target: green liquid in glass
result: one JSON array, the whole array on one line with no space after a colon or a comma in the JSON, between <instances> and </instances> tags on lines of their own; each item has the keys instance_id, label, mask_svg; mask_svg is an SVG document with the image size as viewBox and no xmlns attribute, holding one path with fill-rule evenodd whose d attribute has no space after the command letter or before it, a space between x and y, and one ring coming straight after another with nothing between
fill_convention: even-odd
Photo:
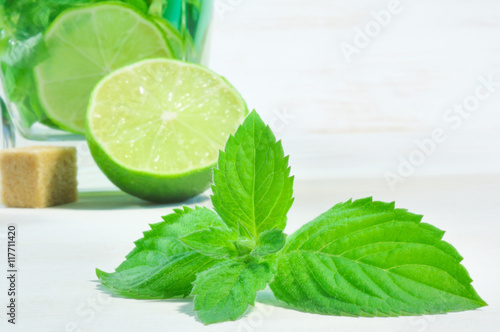
<instances>
[{"instance_id":1,"label":"green liquid in glass","mask_svg":"<svg viewBox=\"0 0 500 332\"><path fill-rule=\"evenodd\" d=\"M5 0L0 2L0 65L3 89L2 96L9 111L10 118L20 133L28 139L41 140L63 140L82 139L77 135L66 132L47 117L38 97L33 68L48 56L43 37L45 31L58 16L67 9L77 6L110 1L94 0ZM212 0L119 0L114 2L125 3L146 15L164 31L176 58L191 62L202 63L212 8Z\"/></svg>"}]
</instances>

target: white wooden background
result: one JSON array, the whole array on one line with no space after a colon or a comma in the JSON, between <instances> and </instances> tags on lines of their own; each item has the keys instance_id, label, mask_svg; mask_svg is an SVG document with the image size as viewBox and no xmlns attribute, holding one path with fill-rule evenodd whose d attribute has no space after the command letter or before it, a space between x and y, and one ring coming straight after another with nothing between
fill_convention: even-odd
<instances>
[{"instance_id":1,"label":"white wooden background","mask_svg":"<svg viewBox=\"0 0 500 332\"><path fill-rule=\"evenodd\" d=\"M499 172L500 158L496 157L500 147L500 85L457 130L442 119L446 110L473 94L478 84L478 77L492 75L500 83L500 2L492 0L423 0L419 1L401 0L399 14L393 15L389 24L348 62L341 51L342 42L352 44L358 28L363 29L374 20L371 12L387 11L391 0L352 1L344 0L252 0L221 1L225 4L235 3L216 12L212 45L211 67L227 77L241 92L251 108L256 108L278 131L289 153L297 175L309 177L382 176L386 170L394 171L399 164L398 156L407 157L415 148L414 139L428 137L434 128L443 128L450 136L414 174L484 173ZM272 119L284 111L295 116L286 123Z\"/></svg>"}]
</instances>

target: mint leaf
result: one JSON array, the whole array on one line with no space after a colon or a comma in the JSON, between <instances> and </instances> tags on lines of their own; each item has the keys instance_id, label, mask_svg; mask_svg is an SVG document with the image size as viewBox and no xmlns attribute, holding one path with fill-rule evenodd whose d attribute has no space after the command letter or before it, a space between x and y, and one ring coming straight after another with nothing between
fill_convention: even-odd
<instances>
[{"instance_id":1,"label":"mint leaf","mask_svg":"<svg viewBox=\"0 0 500 332\"><path fill-rule=\"evenodd\" d=\"M228 226L239 231L242 236L256 240L259 234L267 230L276 229L283 230L286 225L286 215L293 201L292 197L293 189L293 177L289 177L288 157L284 157L281 141L277 142L270 128L264 124L258 114L254 110L247 117L243 124L239 127L234 136L230 137L223 152L219 154L218 166L214 171L214 181L212 201L215 209Z\"/></svg>"},{"instance_id":2,"label":"mint leaf","mask_svg":"<svg viewBox=\"0 0 500 332\"><path fill-rule=\"evenodd\" d=\"M221 259L234 258L238 256L242 257L248 255L255 256L267 256L275 253L284 247L286 236L281 230L271 230L261 233L257 241L243 237L239 237L235 231L227 228L215 227L195 232L180 238L182 242L191 248L205 255Z\"/></svg>"},{"instance_id":3,"label":"mint leaf","mask_svg":"<svg viewBox=\"0 0 500 332\"><path fill-rule=\"evenodd\" d=\"M260 234L258 240L256 248L251 252L251 256L265 256L273 254L277 252L283 248L285 244L286 236L282 231L276 229L270 230Z\"/></svg>"},{"instance_id":4,"label":"mint leaf","mask_svg":"<svg viewBox=\"0 0 500 332\"><path fill-rule=\"evenodd\" d=\"M167 0L149 0L150 6L149 4L148 14L152 16L155 16L162 17L163 14L167 5Z\"/></svg>"},{"instance_id":5,"label":"mint leaf","mask_svg":"<svg viewBox=\"0 0 500 332\"><path fill-rule=\"evenodd\" d=\"M195 273L211 266L217 261L196 252L188 252L167 258L156 252L142 252L129 261L129 268L111 273L106 273L96 268L96 273L101 282L105 286L113 293L130 298L153 299L163 299L189 295L192 288L191 282L194 280Z\"/></svg>"},{"instance_id":6,"label":"mint leaf","mask_svg":"<svg viewBox=\"0 0 500 332\"><path fill-rule=\"evenodd\" d=\"M173 213L163 217L164 221L156 224L151 224L151 230L144 233L144 237L135 242L136 246L127 256L125 261L118 267L114 273L106 273L97 269L97 275L103 284L115 293L129 297L138 298L169 298L177 296L187 296L190 292L197 273L209 268L220 260L206 256L190 248L180 241L179 238L199 230L214 227L227 227L214 212L206 208L197 207L193 209L185 207L183 210L177 210Z\"/></svg>"},{"instance_id":7,"label":"mint leaf","mask_svg":"<svg viewBox=\"0 0 500 332\"><path fill-rule=\"evenodd\" d=\"M9 65L21 68L30 68L37 61L41 61L47 54L46 46L43 41L43 33L39 33L23 41L20 41L11 39L10 41L2 51L1 61Z\"/></svg>"},{"instance_id":8,"label":"mint leaf","mask_svg":"<svg viewBox=\"0 0 500 332\"><path fill-rule=\"evenodd\" d=\"M219 263L207 270L198 274L194 286L192 293L194 296L195 309L201 321L206 324L210 324L230 320L235 320L242 316L246 311L249 304L253 306L257 290L264 289L273 276L271 267L266 263L251 263L247 264L231 260L227 260Z\"/></svg>"},{"instance_id":9,"label":"mint leaf","mask_svg":"<svg viewBox=\"0 0 500 332\"><path fill-rule=\"evenodd\" d=\"M250 239L243 237L239 237L235 243L235 245L238 251L240 257L241 256L245 256L250 255L253 250L255 249L256 245L256 241L252 239Z\"/></svg>"},{"instance_id":10,"label":"mint leaf","mask_svg":"<svg viewBox=\"0 0 500 332\"><path fill-rule=\"evenodd\" d=\"M195 250L205 255L217 258L230 258L238 255L238 251L235 245L235 242L239 236L234 231L229 229L225 226L224 228L220 227L211 227L208 229L201 230L180 238L183 243Z\"/></svg>"},{"instance_id":11,"label":"mint leaf","mask_svg":"<svg viewBox=\"0 0 500 332\"><path fill-rule=\"evenodd\" d=\"M460 263L462 258L451 245L441 240L444 232L428 224L420 223L422 217L394 207L394 203L372 202L371 197L339 204L306 225L290 236L282 255L278 258L277 273L273 282L270 286L277 298L300 310L323 314L375 316L435 313L473 309L486 305L470 284L471 280L468 273Z\"/></svg>"},{"instance_id":12,"label":"mint leaf","mask_svg":"<svg viewBox=\"0 0 500 332\"><path fill-rule=\"evenodd\" d=\"M37 88L34 79L32 70L28 68L17 68L10 66L3 61L0 66L5 82L5 88L9 101L16 103L18 111L19 120L22 124L22 126L28 128L32 126L36 121L40 121L44 124L50 127L57 128L47 117L39 102L37 94Z\"/></svg>"}]
</instances>

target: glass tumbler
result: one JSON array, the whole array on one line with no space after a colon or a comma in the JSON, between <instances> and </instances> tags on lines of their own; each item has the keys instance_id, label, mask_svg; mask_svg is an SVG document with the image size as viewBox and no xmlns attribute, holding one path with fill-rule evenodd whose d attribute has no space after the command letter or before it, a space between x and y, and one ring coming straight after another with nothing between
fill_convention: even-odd
<instances>
[{"instance_id":1,"label":"glass tumbler","mask_svg":"<svg viewBox=\"0 0 500 332\"><path fill-rule=\"evenodd\" d=\"M84 114L93 86L108 73L121 67L147 58L166 57L192 62L206 64L208 30L212 12L212 0L119 0L112 1L90 0L5 0L0 2L0 98L2 126L2 148L16 147L16 138L20 134L23 139L38 141L73 141L84 140ZM145 44L156 34L155 45Z\"/></svg>"}]
</instances>

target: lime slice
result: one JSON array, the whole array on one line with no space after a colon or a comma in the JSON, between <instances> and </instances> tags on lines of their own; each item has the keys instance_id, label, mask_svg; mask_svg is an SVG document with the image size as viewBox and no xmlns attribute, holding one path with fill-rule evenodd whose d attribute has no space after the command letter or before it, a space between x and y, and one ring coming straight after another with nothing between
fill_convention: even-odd
<instances>
[{"instance_id":1,"label":"lime slice","mask_svg":"<svg viewBox=\"0 0 500 332\"><path fill-rule=\"evenodd\" d=\"M92 94L87 113L87 123L86 134L90 149L96 163L112 182L122 190L143 199L158 202L181 201L207 190L212 178L212 169L230 134L234 133L248 112L244 101L236 90L223 78L202 66L175 60L161 59L150 59L119 69L103 79L96 87Z\"/></svg>"},{"instance_id":2,"label":"lime slice","mask_svg":"<svg viewBox=\"0 0 500 332\"><path fill-rule=\"evenodd\" d=\"M154 21L160 28L165 35L173 52L174 58L181 60L186 60L185 49L180 33L174 27L171 23L162 18L154 17Z\"/></svg>"},{"instance_id":3,"label":"lime slice","mask_svg":"<svg viewBox=\"0 0 500 332\"><path fill-rule=\"evenodd\" d=\"M49 118L63 129L78 133L83 133L85 126L85 115L90 95L97 82L112 71L137 61L149 58L172 57L172 52L161 30L151 21L142 14L131 7L116 3L101 3L70 9L61 13L48 29L44 38L50 56L35 68L35 76L40 100Z\"/></svg>"}]
</instances>

